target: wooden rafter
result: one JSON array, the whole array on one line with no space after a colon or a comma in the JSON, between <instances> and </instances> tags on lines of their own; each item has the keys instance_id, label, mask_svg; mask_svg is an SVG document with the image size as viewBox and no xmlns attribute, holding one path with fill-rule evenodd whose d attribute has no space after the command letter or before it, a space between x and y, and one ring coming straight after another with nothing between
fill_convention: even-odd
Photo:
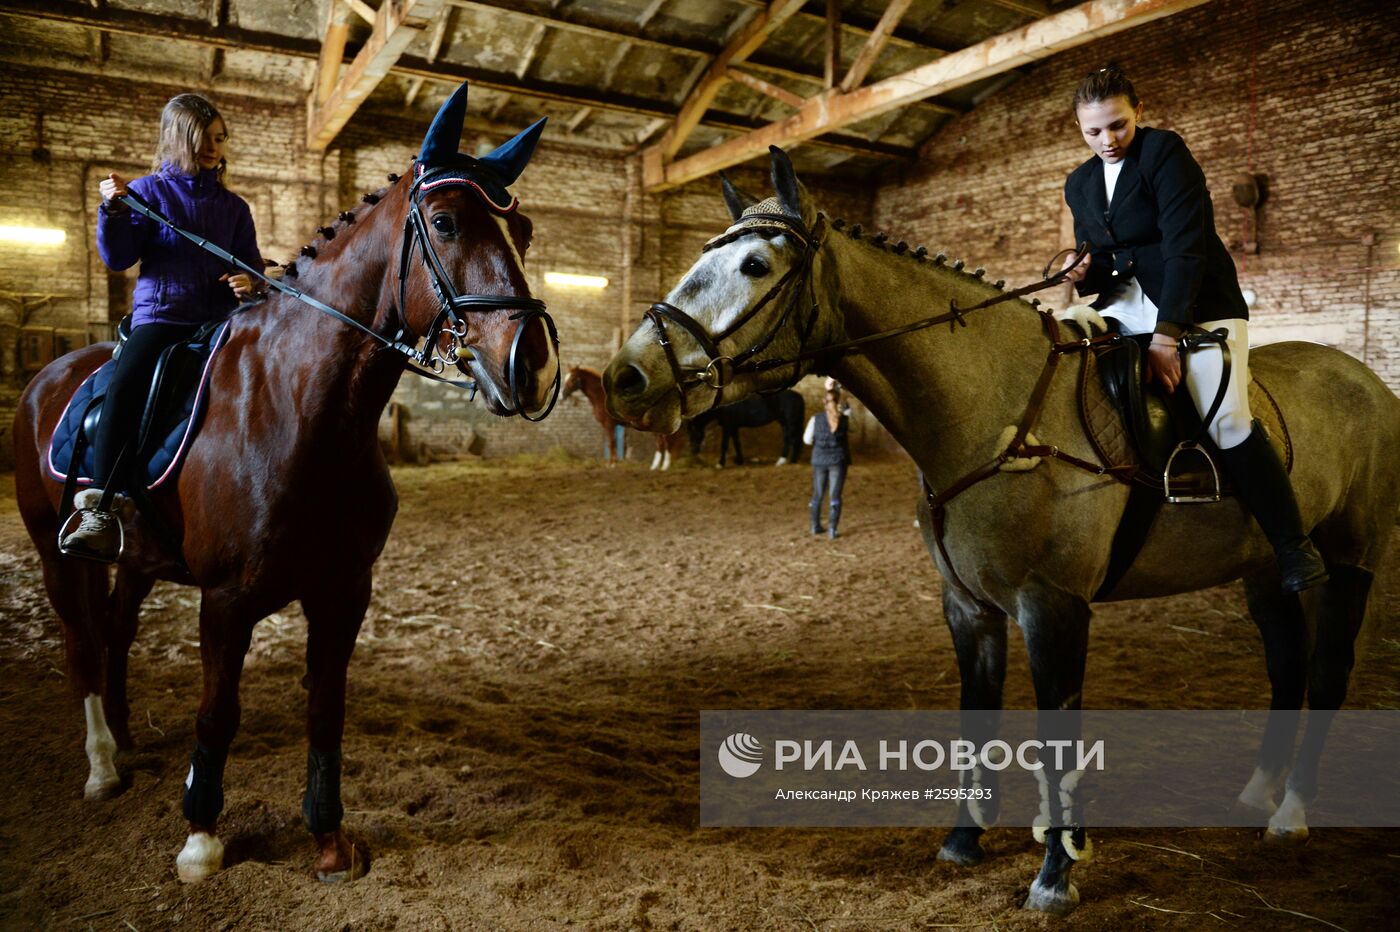
<instances>
[{"instance_id":1,"label":"wooden rafter","mask_svg":"<svg viewBox=\"0 0 1400 932\"><path fill-rule=\"evenodd\" d=\"M324 151L361 104L386 76L412 40L441 12L444 0L394 0L384 3L376 13L373 29L353 61L340 75L325 98L320 97L319 88L325 84L325 72L318 83L318 92L308 101L307 146L311 151ZM321 61L326 70L330 70L329 54L323 52Z\"/></svg>"},{"instance_id":2,"label":"wooden rafter","mask_svg":"<svg viewBox=\"0 0 1400 932\"><path fill-rule=\"evenodd\" d=\"M728 68L742 61L762 44L773 31L800 9L804 0L774 0L738 29L714 58L682 106L675 123L658 144L668 159L675 154L697 125L726 81Z\"/></svg>"},{"instance_id":3,"label":"wooden rafter","mask_svg":"<svg viewBox=\"0 0 1400 932\"><path fill-rule=\"evenodd\" d=\"M911 4L912 0L891 0L879 22L854 60L839 85L841 92L847 92L861 85L888 42L899 22Z\"/></svg>"},{"instance_id":4,"label":"wooden rafter","mask_svg":"<svg viewBox=\"0 0 1400 932\"><path fill-rule=\"evenodd\" d=\"M840 70L841 48L841 7L840 0L826 0L824 28L824 44L823 67L824 88L834 87Z\"/></svg>"},{"instance_id":5,"label":"wooden rafter","mask_svg":"<svg viewBox=\"0 0 1400 932\"><path fill-rule=\"evenodd\" d=\"M760 93L778 100L794 108L799 108L804 104L806 99L791 91L736 68L731 67L727 72L727 76L732 80L745 85Z\"/></svg>"},{"instance_id":6,"label":"wooden rafter","mask_svg":"<svg viewBox=\"0 0 1400 932\"><path fill-rule=\"evenodd\" d=\"M326 20L322 32L322 41L314 85L317 103L323 103L328 99L338 80L349 30L349 8L344 4L331 0L326 7Z\"/></svg>"},{"instance_id":7,"label":"wooden rafter","mask_svg":"<svg viewBox=\"0 0 1400 932\"><path fill-rule=\"evenodd\" d=\"M450 29L455 10L449 7L443 10L436 21L426 57L427 62L435 62L440 55L446 36ZM424 77L411 78L405 97L405 107L412 107L425 82Z\"/></svg>"},{"instance_id":8,"label":"wooden rafter","mask_svg":"<svg viewBox=\"0 0 1400 932\"><path fill-rule=\"evenodd\" d=\"M1209 0L1092 0L944 57L938 60L844 94L833 88L810 99L792 116L674 163L663 145L652 146L643 152L644 184L649 191L664 190L764 154L770 145L791 146L933 95L940 94L1068 49L1203 4Z\"/></svg>"}]
</instances>

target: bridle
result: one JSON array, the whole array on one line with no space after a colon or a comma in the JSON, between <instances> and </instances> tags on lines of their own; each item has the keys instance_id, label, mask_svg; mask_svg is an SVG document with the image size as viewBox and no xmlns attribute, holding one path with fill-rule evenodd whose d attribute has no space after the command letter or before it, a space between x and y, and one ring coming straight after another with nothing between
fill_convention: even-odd
<instances>
[{"instance_id":1,"label":"bridle","mask_svg":"<svg viewBox=\"0 0 1400 932\"><path fill-rule=\"evenodd\" d=\"M811 273L812 261L823 241L800 220L785 214L769 213L751 213L745 215L724 233L706 243L701 252L707 252L749 235L782 234L790 236L800 243L801 255L763 296L720 333L712 335L687 312L665 301L655 302L643 316L653 325L670 366L678 394L682 418L690 418L686 397L689 387L702 383L716 392L708 411L721 405L725 389L738 375L765 371L807 358L801 354L788 361L756 360L756 356L765 350L785 325L798 303L795 299L788 301L779 317L763 336L744 350L732 355L723 354L719 344L733 336L779 295L793 279L803 276L811 301L808 317L801 327L799 349L805 346L816 321L818 309ZM694 339L709 359L703 367L681 366L667 331L667 321L682 329ZM818 227L826 221L819 215Z\"/></svg>"},{"instance_id":2,"label":"bridle","mask_svg":"<svg viewBox=\"0 0 1400 932\"><path fill-rule=\"evenodd\" d=\"M425 168L417 163L414 172L415 178L409 192L409 205L405 221L398 275L399 281L399 313L404 329L408 326L402 318L412 254L418 248L440 307L425 335L423 346L414 356L417 363L439 374L452 364L463 374L471 376L466 364L473 356L466 343L468 326L464 314L490 312L507 308L516 309L508 318L518 323L505 368L513 410L527 421L539 421L546 418L558 400L563 366L557 365L549 403L537 417L526 411L519 394L523 370L519 360L522 341L531 322L538 317L544 322L557 359L558 341L557 329L542 300L531 296L464 294L458 292L431 242L422 208L426 192L442 186L469 186L492 212L502 215L512 213L519 206L516 198L503 207L494 203L464 170L453 168ZM444 332L451 335L453 347L446 353L440 343Z\"/></svg>"}]
</instances>

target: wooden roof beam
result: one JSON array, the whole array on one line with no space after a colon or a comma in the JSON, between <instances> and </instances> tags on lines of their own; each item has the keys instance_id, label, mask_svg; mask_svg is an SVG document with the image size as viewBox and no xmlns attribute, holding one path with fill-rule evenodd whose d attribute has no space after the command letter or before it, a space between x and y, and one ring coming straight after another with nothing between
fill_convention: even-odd
<instances>
[{"instance_id":1,"label":"wooden roof beam","mask_svg":"<svg viewBox=\"0 0 1400 932\"><path fill-rule=\"evenodd\" d=\"M894 30L913 0L891 0L879 22L849 68L839 85L840 91L845 93L861 85L891 37Z\"/></svg>"},{"instance_id":2,"label":"wooden roof beam","mask_svg":"<svg viewBox=\"0 0 1400 932\"><path fill-rule=\"evenodd\" d=\"M806 99L780 86L774 84L735 68L731 68L726 71L728 77L732 80L745 85L758 92L786 104L794 109L799 108L805 103Z\"/></svg>"},{"instance_id":3,"label":"wooden roof beam","mask_svg":"<svg viewBox=\"0 0 1400 932\"><path fill-rule=\"evenodd\" d=\"M1054 54L1202 4L1209 0L1091 0L1085 3L950 54L938 60L844 94L835 89L813 96L792 116L674 163L664 145L654 145L643 151L644 184L648 191L665 190L767 153L769 145L792 146L916 101L957 88Z\"/></svg>"},{"instance_id":4,"label":"wooden roof beam","mask_svg":"<svg viewBox=\"0 0 1400 932\"><path fill-rule=\"evenodd\" d=\"M411 42L441 13L444 0L393 0L382 5L376 14L373 30L348 68L344 70L326 97L321 100L319 91L308 101L307 128L307 147L312 151L324 151L362 103L384 78ZM324 64L328 56L324 49L321 58Z\"/></svg>"},{"instance_id":5,"label":"wooden roof beam","mask_svg":"<svg viewBox=\"0 0 1400 932\"><path fill-rule=\"evenodd\" d=\"M727 70L733 65L741 62L761 45L770 35L801 7L803 0L772 0L768 5L736 30L724 47L714 58L682 106L674 124L657 144L668 158L674 155L699 123L728 77Z\"/></svg>"}]
</instances>

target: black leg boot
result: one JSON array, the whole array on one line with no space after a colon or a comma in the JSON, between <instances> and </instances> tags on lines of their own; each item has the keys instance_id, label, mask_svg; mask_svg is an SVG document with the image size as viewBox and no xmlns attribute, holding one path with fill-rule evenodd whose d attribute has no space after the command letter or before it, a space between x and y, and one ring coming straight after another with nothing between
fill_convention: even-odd
<instances>
[{"instance_id":1,"label":"black leg boot","mask_svg":"<svg viewBox=\"0 0 1400 932\"><path fill-rule=\"evenodd\" d=\"M841 510L841 504L832 504L829 509L828 526L829 539L834 540L838 538L838 526Z\"/></svg>"},{"instance_id":2,"label":"black leg boot","mask_svg":"<svg viewBox=\"0 0 1400 932\"><path fill-rule=\"evenodd\" d=\"M810 506L810 518L811 532L813 536L818 536L826 531L822 526L820 521L821 501L814 501Z\"/></svg>"},{"instance_id":3,"label":"black leg boot","mask_svg":"<svg viewBox=\"0 0 1400 932\"><path fill-rule=\"evenodd\" d=\"M1257 419L1248 438L1236 447L1221 451L1223 462L1236 487L1240 500L1259 524L1275 551L1284 591L1298 592L1326 582L1329 576L1321 556L1303 529L1300 515L1290 480L1283 464Z\"/></svg>"}]
</instances>

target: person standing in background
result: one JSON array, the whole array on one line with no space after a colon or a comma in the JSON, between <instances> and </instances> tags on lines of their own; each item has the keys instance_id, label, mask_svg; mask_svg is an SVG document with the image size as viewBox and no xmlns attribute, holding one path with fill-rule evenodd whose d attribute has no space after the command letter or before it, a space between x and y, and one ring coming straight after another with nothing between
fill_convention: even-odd
<instances>
[{"instance_id":1,"label":"person standing in background","mask_svg":"<svg viewBox=\"0 0 1400 932\"><path fill-rule=\"evenodd\" d=\"M812 446L811 463L813 471L813 494L810 504L810 519L811 533L816 536L826 532L831 540L837 539L841 508L841 496L847 470L851 462L848 437L850 407L843 402L841 385L830 377L826 383L825 400L823 410L809 419L803 437L804 443ZM823 497L829 498L828 527L823 529L820 519Z\"/></svg>"}]
</instances>

